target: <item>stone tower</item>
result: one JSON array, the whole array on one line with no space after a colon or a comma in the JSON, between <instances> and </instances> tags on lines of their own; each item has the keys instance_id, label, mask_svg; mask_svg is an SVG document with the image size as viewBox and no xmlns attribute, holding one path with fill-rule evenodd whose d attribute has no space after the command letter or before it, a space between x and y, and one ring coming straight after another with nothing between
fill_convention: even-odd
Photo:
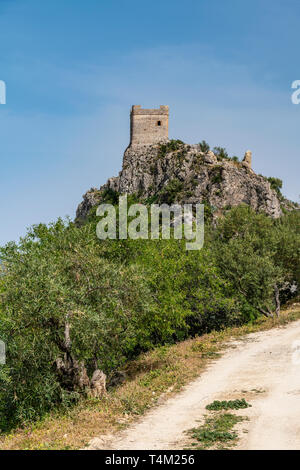
<instances>
[{"instance_id":1,"label":"stone tower","mask_svg":"<svg viewBox=\"0 0 300 470\"><path fill-rule=\"evenodd\" d=\"M168 140L168 127L169 107L161 105L159 109L142 109L140 105L133 105L131 112L131 137L130 144L131 146L144 145L149 145Z\"/></svg>"}]
</instances>

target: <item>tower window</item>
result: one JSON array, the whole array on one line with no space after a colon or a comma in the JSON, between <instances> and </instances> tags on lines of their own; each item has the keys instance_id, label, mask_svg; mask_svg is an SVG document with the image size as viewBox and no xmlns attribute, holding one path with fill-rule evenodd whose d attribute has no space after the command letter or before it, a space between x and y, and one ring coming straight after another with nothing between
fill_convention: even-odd
<instances>
[{"instance_id":1,"label":"tower window","mask_svg":"<svg viewBox=\"0 0 300 470\"><path fill-rule=\"evenodd\" d=\"M161 126L161 121L157 121L157 126Z\"/></svg>"}]
</instances>

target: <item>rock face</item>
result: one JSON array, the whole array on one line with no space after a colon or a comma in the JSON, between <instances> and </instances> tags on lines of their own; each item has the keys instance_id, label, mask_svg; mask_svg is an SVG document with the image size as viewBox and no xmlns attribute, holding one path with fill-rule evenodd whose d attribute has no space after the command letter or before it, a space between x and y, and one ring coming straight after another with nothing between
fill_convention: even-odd
<instances>
[{"instance_id":1,"label":"rock face","mask_svg":"<svg viewBox=\"0 0 300 470\"><path fill-rule=\"evenodd\" d=\"M132 146L128 147L124 154L122 170L118 177L110 178L105 185L98 190L93 188L83 196L83 201L79 206L77 212L77 220L85 219L90 209L101 201L102 195L105 190L111 190L121 193L135 194L141 199L149 202L184 203L208 203L216 213L225 209L242 204L250 205L255 211L262 211L275 219L282 214L279 200L276 192L270 188L270 184L263 176L255 174L251 168L251 152L247 151L243 162L239 162L225 158L221 159L211 151L201 152L200 145L187 145L180 141L170 141L166 144L149 145L136 147Z\"/></svg>"}]
</instances>

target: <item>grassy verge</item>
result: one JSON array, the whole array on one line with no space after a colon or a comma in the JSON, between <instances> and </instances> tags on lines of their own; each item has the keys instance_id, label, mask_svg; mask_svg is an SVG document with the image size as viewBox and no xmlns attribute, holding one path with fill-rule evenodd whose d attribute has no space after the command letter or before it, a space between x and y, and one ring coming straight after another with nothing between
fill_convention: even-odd
<instances>
[{"instance_id":1,"label":"grassy verge","mask_svg":"<svg viewBox=\"0 0 300 470\"><path fill-rule=\"evenodd\" d=\"M127 377L125 383L109 391L107 395L101 400L83 400L80 404L66 412L53 413L31 426L26 426L11 433L0 437L0 449L76 449L84 447L92 438L100 435L113 433L125 427L136 419L136 417L180 390L183 386L196 377L203 371L211 359L216 358L226 347L226 342L232 338L238 338L249 333L266 330L300 319L300 311L299 306L283 313L280 319L266 319L262 318L254 324L231 328L218 332L214 332L173 345L161 347L141 356L136 360L127 364L125 372Z\"/></svg>"},{"instance_id":2,"label":"grassy verge","mask_svg":"<svg viewBox=\"0 0 300 470\"><path fill-rule=\"evenodd\" d=\"M204 423L198 427L190 430L187 433L192 441L190 445L190 448L198 450L205 450L214 449L221 450L235 445L238 439L238 434L233 430L236 424L248 418L230 413L225 413L220 410L236 410L251 407L252 405L246 402L245 399L235 399L237 400L223 401L215 401L205 407L206 409L212 412L211 415L206 415Z\"/></svg>"},{"instance_id":3,"label":"grassy verge","mask_svg":"<svg viewBox=\"0 0 300 470\"><path fill-rule=\"evenodd\" d=\"M204 424L196 428L191 429L188 433L194 441L191 444L191 449L200 450L223 450L236 444L239 435L234 430L234 426L238 423L245 420L244 417L229 413L219 413L211 417L206 416Z\"/></svg>"}]
</instances>

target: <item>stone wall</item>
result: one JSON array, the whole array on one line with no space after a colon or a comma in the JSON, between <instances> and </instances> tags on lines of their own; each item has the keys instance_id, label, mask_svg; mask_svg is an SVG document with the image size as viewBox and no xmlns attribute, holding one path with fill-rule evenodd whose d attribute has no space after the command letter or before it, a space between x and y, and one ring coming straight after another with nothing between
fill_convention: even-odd
<instances>
[{"instance_id":1,"label":"stone wall","mask_svg":"<svg viewBox=\"0 0 300 470\"><path fill-rule=\"evenodd\" d=\"M140 105L133 105L131 112L131 135L130 146L149 145L168 140L168 127L169 107L161 105L159 109L142 109Z\"/></svg>"},{"instance_id":2,"label":"stone wall","mask_svg":"<svg viewBox=\"0 0 300 470\"><path fill-rule=\"evenodd\" d=\"M118 176L109 179L106 184L99 189L94 188L87 192L77 210L77 221L84 220L92 207L99 204L104 190L112 190L122 194L126 193L139 195L140 200L150 200L161 204L160 195L167 191L169 184L175 181L179 189L174 200L180 204L193 204L206 202L212 208L214 215L219 216L230 208L244 204L248 205L258 212L263 212L274 218L278 218L282 213L280 202L276 191L272 190L268 181L263 176L255 174L251 168L243 162L238 162L226 159L219 160L213 152L204 153L198 145L189 145L181 143L177 150L167 150L164 154L158 145L140 145L128 147L124 155L122 170ZM297 207L289 203L291 209Z\"/></svg>"}]
</instances>

